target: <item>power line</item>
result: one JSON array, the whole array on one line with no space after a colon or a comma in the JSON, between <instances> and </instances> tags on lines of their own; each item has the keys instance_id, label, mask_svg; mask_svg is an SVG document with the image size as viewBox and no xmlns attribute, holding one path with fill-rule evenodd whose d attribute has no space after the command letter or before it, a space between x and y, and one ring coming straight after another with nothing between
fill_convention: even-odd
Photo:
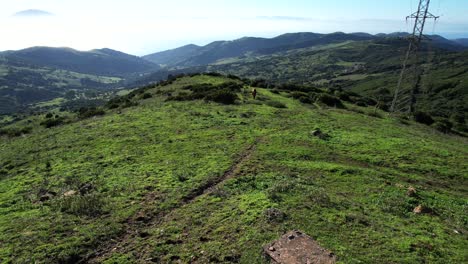
<instances>
[{"instance_id":1,"label":"power line","mask_svg":"<svg viewBox=\"0 0 468 264\"><path fill-rule=\"evenodd\" d=\"M417 11L406 18L406 20L411 19L415 19L412 35L408 38L409 44L400 74L400 75L390 110L393 112L414 112L414 108L416 101L417 86L419 85L421 73L417 70L418 53L422 39L426 37L423 35L426 19L432 19L436 20L440 17L432 15L429 11L430 0L420 0ZM410 60L413 60L413 69L414 79L409 86L403 86L403 80Z\"/></svg>"}]
</instances>

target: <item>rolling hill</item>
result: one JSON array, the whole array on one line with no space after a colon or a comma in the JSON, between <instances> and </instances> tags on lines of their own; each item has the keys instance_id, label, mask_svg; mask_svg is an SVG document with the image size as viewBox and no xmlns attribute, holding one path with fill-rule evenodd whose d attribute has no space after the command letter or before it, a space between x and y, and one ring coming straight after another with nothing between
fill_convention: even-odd
<instances>
[{"instance_id":1,"label":"rolling hill","mask_svg":"<svg viewBox=\"0 0 468 264\"><path fill-rule=\"evenodd\" d=\"M123 86L126 81L139 78L143 74L158 70L159 66L135 56L109 49L101 49L84 52L66 48L35 47L17 51L8 51L0 53L0 110L0 114L6 114L29 110L32 104L62 98L70 91L84 92L88 90L97 91L108 91Z\"/></svg>"},{"instance_id":2,"label":"rolling hill","mask_svg":"<svg viewBox=\"0 0 468 264\"><path fill-rule=\"evenodd\" d=\"M60 98L64 98L68 92L79 92L83 93L87 91L104 92L120 87L124 84L124 79L117 77L86 74L65 70L43 67L26 65L19 63L6 63L0 59L0 114L10 114L30 110L35 104Z\"/></svg>"},{"instance_id":3,"label":"rolling hill","mask_svg":"<svg viewBox=\"0 0 468 264\"><path fill-rule=\"evenodd\" d=\"M41 263L267 263L261 252L263 247L289 230L298 229L313 237L322 246L332 251L340 263L463 263L466 259L468 216L466 203L468 180L466 138L439 133L431 127L390 116L378 109L332 100L333 92L325 89L259 89L256 101L250 97L251 86L237 78L205 74L180 77L136 90L128 95L112 100L103 111L83 112L77 120L62 116L36 115L10 126L23 129L19 136L0 137L0 263ZM305 103L303 96L316 98Z\"/></svg>"},{"instance_id":4,"label":"rolling hill","mask_svg":"<svg viewBox=\"0 0 468 264\"><path fill-rule=\"evenodd\" d=\"M392 95L395 88L401 67L401 63L409 42L403 38L408 33L395 33L393 34L379 34L377 39L354 41L346 41L303 48L298 48L303 44L290 44L296 48L286 49L281 46L272 54L264 54L256 53L238 57L222 59L209 65L161 71L147 76L137 82L141 85L153 81L158 81L179 73L210 72L217 72L236 75L245 78L266 80L270 87L277 85L292 84L326 88L334 90L346 90L370 97L389 106L392 100ZM467 67L468 55L467 51L460 51L448 40L434 36L432 41L423 43L419 57L422 65L419 69L423 71L416 108L437 118L450 119L460 131L467 131L468 95L467 79L468 75ZM289 37L296 37L292 33ZM346 35L338 34L344 38ZM361 37L369 37L365 34Z\"/></svg>"},{"instance_id":5,"label":"rolling hill","mask_svg":"<svg viewBox=\"0 0 468 264\"><path fill-rule=\"evenodd\" d=\"M328 34L323 34L303 32L304 33L290 33L281 35L270 39L266 38L262 38L246 37L231 41L216 41L204 46L189 45L176 49L152 54L144 56L142 58L167 68L185 68L204 65L214 64L221 60L225 60L231 58L248 57L254 55L266 55L293 50L346 42L347 41L358 41L377 40L387 38L407 37L408 33L403 33L381 34L373 35L365 33L352 33L348 34L339 32ZM463 46L439 36L431 36L435 47L451 50L464 50Z\"/></svg>"},{"instance_id":6,"label":"rolling hill","mask_svg":"<svg viewBox=\"0 0 468 264\"><path fill-rule=\"evenodd\" d=\"M455 42L460 45L465 46L463 47L468 47L468 38L461 38L463 39L458 39L452 40Z\"/></svg>"},{"instance_id":7,"label":"rolling hill","mask_svg":"<svg viewBox=\"0 0 468 264\"><path fill-rule=\"evenodd\" d=\"M78 51L73 49L67 48L35 47L16 51L7 51L2 54L8 62L13 64L18 63L36 66L52 68L77 72L87 74L123 77L134 74L157 70L158 66L141 58L110 49L99 49L88 51Z\"/></svg>"}]
</instances>

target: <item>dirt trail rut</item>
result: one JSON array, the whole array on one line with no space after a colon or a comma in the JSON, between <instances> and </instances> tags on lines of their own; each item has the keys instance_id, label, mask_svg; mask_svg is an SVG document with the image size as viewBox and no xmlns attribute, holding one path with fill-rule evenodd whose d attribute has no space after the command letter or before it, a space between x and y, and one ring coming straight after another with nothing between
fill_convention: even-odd
<instances>
[{"instance_id":1,"label":"dirt trail rut","mask_svg":"<svg viewBox=\"0 0 468 264\"><path fill-rule=\"evenodd\" d=\"M144 211L140 211L126 222L125 232L118 237L107 242L105 246L96 250L92 255L88 255L77 263L99 263L110 257L113 252L119 252L124 250L127 252L132 249L131 244L136 237L143 237L141 231L151 226L157 225L163 222L165 218L169 216L174 211L193 202L202 196L212 193L216 188L223 185L226 180L236 177L238 175L243 164L250 159L255 150L258 143L262 141L262 138L257 138L253 143L243 150L230 168L224 172L222 176L209 181L190 192L187 196L183 197L179 205L169 210L161 212L149 218L145 218ZM145 204L150 203L154 198L154 194L150 192L144 200Z\"/></svg>"}]
</instances>

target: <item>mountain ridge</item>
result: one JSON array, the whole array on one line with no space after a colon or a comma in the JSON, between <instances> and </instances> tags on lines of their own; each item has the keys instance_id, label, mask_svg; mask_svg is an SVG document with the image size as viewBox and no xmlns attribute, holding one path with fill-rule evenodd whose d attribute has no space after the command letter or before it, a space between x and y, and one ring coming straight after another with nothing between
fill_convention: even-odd
<instances>
[{"instance_id":1,"label":"mountain ridge","mask_svg":"<svg viewBox=\"0 0 468 264\"><path fill-rule=\"evenodd\" d=\"M365 32L346 33L342 32L337 32L326 34L307 32L299 32L295 33L287 33L271 38L247 37L226 41L215 41L203 46L199 46L191 44L167 51L163 51L142 56L142 58L167 68L184 68L203 65L212 64L219 60L229 58L244 56L251 53L264 55L296 49L342 42L347 41L353 41L374 40L384 38L400 38L409 36L409 33L401 32L396 32L387 34L381 33L373 35ZM433 46L440 47L451 50L461 50L466 48L460 44L437 35L431 36L433 39Z\"/></svg>"},{"instance_id":2,"label":"mountain ridge","mask_svg":"<svg viewBox=\"0 0 468 264\"><path fill-rule=\"evenodd\" d=\"M55 48L55 47L36 46L24 49L6 51L0 54L0 55L10 61L39 66L68 70L88 74L121 76L160 69L158 66L137 56L106 48L102 49L96 49L88 51L81 51L66 47Z\"/></svg>"}]
</instances>

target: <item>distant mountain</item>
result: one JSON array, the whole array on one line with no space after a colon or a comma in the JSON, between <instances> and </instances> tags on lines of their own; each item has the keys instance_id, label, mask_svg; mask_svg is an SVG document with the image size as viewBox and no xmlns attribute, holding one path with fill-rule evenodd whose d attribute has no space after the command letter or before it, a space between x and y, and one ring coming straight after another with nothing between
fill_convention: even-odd
<instances>
[{"instance_id":1,"label":"distant mountain","mask_svg":"<svg viewBox=\"0 0 468 264\"><path fill-rule=\"evenodd\" d=\"M33 17L48 16L52 16L53 14L49 12L41 10L33 9L28 9L30 10L25 10L18 12L13 15L16 17Z\"/></svg>"},{"instance_id":2,"label":"distant mountain","mask_svg":"<svg viewBox=\"0 0 468 264\"><path fill-rule=\"evenodd\" d=\"M99 49L88 51L78 51L73 49L67 48L35 47L25 49L16 51L7 51L2 54L9 62L27 64L37 66L53 68L67 70L81 73L97 75L118 76L127 76L133 74L156 70L160 67L142 58L109 49Z\"/></svg>"},{"instance_id":3,"label":"distant mountain","mask_svg":"<svg viewBox=\"0 0 468 264\"><path fill-rule=\"evenodd\" d=\"M452 41L455 42L456 42L456 43L465 47L468 47L468 38L462 38L460 39L456 39Z\"/></svg>"},{"instance_id":4,"label":"distant mountain","mask_svg":"<svg viewBox=\"0 0 468 264\"><path fill-rule=\"evenodd\" d=\"M195 52L201 47L193 44L190 44L185 46L174 49L156 53L144 56L142 58L154 63L162 65L174 64L174 60L176 62L182 61L188 56L189 56Z\"/></svg>"},{"instance_id":5,"label":"distant mountain","mask_svg":"<svg viewBox=\"0 0 468 264\"><path fill-rule=\"evenodd\" d=\"M160 52L144 56L143 58L154 63L167 68L185 68L212 64L231 58L241 58L247 56L264 55L268 55L280 52L286 52L292 50L345 42L350 41L366 41L375 40L383 38L403 38L409 36L409 33L402 32L398 32L387 34L382 34L373 35L361 32L347 34L342 32L337 32L329 34L323 34L303 32L285 34L272 38L262 38L246 37L231 41L219 41L213 42L205 46L188 45L177 49ZM461 50L465 48L462 45L439 36L431 36L433 46L450 50Z\"/></svg>"},{"instance_id":6,"label":"distant mountain","mask_svg":"<svg viewBox=\"0 0 468 264\"><path fill-rule=\"evenodd\" d=\"M380 33L375 35L375 36L380 37L406 37L410 35L408 32L395 32L391 33Z\"/></svg>"},{"instance_id":7,"label":"distant mountain","mask_svg":"<svg viewBox=\"0 0 468 264\"><path fill-rule=\"evenodd\" d=\"M127 80L139 78L143 74L159 70L158 66L141 58L110 49L98 49L84 52L66 48L35 47L17 51L7 51L0 53L0 114L15 112L28 107L32 104L65 96L67 92L71 90L83 93L90 90L101 91L112 91L116 88L124 86Z\"/></svg>"},{"instance_id":8,"label":"distant mountain","mask_svg":"<svg viewBox=\"0 0 468 264\"><path fill-rule=\"evenodd\" d=\"M231 41L219 41L213 42L205 46L200 47L192 45L182 47L178 49L152 54L142 57L157 64L164 65L171 67L188 67L211 64L221 59L242 56L248 53L290 45L295 45L320 38L323 34L311 33L290 33L269 39L265 38L247 37ZM171 56L175 51L177 56L171 58Z\"/></svg>"}]
</instances>

